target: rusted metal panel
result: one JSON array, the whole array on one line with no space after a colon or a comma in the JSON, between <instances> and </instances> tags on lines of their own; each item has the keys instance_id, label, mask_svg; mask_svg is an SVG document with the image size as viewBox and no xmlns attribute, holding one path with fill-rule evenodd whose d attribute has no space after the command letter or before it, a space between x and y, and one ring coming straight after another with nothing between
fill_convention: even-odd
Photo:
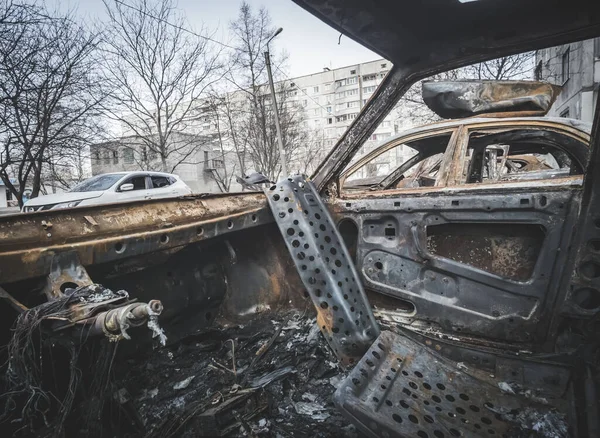
<instances>
[{"instance_id":1,"label":"rusted metal panel","mask_svg":"<svg viewBox=\"0 0 600 438\"><path fill-rule=\"evenodd\" d=\"M526 281L532 276L544 238L544 233L540 226L521 224L496 224L456 223L455 224L435 225L427 227L427 248L430 253L481 269L511 280Z\"/></svg>"},{"instance_id":2,"label":"rusted metal panel","mask_svg":"<svg viewBox=\"0 0 600 438\"><path fill-rule=\"evenodd\" d=\"M453 194L461 194L485 192L491 192L498 193L508 189L512 189L520 191L537 192L546 189L570 190L582 187L583 183L583 175L570 176L544 180L535 181L535 185L530 181L493 182L480 184L460 185L449 187L427 187L395 189L378 191L364 191L348 193L343 193L339 200L331 200L335 203L339 202L366 199L395 198L404 195L435 196L441 196Z\"/></svg>"},{"instance_id":3,"label":"rusted metal panel","mask_svg":"<svg viewBox=\"0 0 600 438\"><path fill-rule=\"evenodd\" d=\"M324 336L342 363L346 365L356 362L364 353L379 333L379 328L375 320L357 271L338 231L312 183L306 181L304 177L297 176L285 179L265 190L278 226L293 261L317 312L317 321Z\"/></svg>"},{"instance_id":4,"label":"rusted metal panel","mask_svg":"<svg viewBox=\"0 0 600 438\"><path fill-rule=\"evenodd\" d=\"M431 348L406 336L385 331L376 341L335 393L334 400L339 409L369 437L435 437L528 436L541 428L546 436L566 437L568 424L568 402L564 392L571 371L569 367L490 355L494 361L490 372L483 372L444 357L440 354L441 346L436 343L436 348Z\"/></svg>"},{"instance_id":5,"label":"rusted metal panel","mask_svg":"<svg viewBox=\"0 0 600 438\"><path fill-rule=\"evenodd\" d=\"M530 115L545 116L560 93L561 87L547 83L531 81L493 81L471 80L459 80L457 81L425 81L422 85L423 100L430 109L442 118L451 119L461 118L490 113L501 114L505 112L518 116L524 112Z\"/></svg>"},{"instance_id":6,"label":"rusted metal panel","mask_svg":"<svg viewBox=\"0 0 600 438\"><path fill-rule=\"evenodd\" d=\"M83 266L113 261L161 250L171 249L210 238L272 222L272 217L263 194L258 193L204 197L190 197L73 209L0 217L0 284L49 274L55 254L67 251L75 252Z\"/></svg>"},{"instance_id":7,"label":"rusted metal panel","mask_svg":"<svg viewBox=\"0 0 600 438\"><path fill-rule=\"evenodd\" d=\"M486 190L472 189L451 192L431 191L417 194L398 191L395 196L352 199L331 200L332 215L341 223L350 221L356 224L356 264L366 288L399 299L399 303L411 302L417 312L404 314L402 324L412 326L415 321L426 321L431 324L437 324L445 331L525 343L542 339L544 334L537 329L548 322L549 313L543 311L543 304L558 286L555 282L557 272L552 266L564 263L564 249L568 246L569 234L580 197L580 185L573 187L562 185L553 188L540 185L534 189L528 184L514 182L511 187L521 184L522 190L512 190L508 196L505 189L493 189L494 184L488 184ZM490 231L474 240L455 238L454 243L446 242L449 251L461 252L457 261L427 250L427 230L441 224L469 224L479 224ZM512 246L503 241L493 242L493 226L501 223L508 230L525 224L545 228L543 245L536 260L530 253L528 238L521 233ZM493 252L482 261L478 240ZM523 279L533 266L531 278Z\"/></svg>"}]
</instances>

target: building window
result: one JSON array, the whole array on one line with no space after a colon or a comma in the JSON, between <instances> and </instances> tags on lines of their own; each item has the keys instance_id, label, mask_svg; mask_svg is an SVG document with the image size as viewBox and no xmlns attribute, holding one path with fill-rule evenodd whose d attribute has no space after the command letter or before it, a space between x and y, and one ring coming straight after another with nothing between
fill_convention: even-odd
<instances>
[{"instance_id":1,"label":"building window","mask_svg":"<svg viewBox=\"0 0 600 438\"><path fill-rule=\"evenodd\" d=\"M327 106L326 109L327 112L330 113L332 112L332 108L331 106Z\"/></svg>"},{"instance_id":2,"label":"building window","mask_svg":"<svg viewBox=\"0 0 600 438\"><path fill-rule=\"evenodd\" d=\"M349 85L358 83L357 82L357 77L352 77L347 79L347 84Z\"/></svg>"},{"instance_id":3,"label":"building window","mask_svg":"<svg viewBox=\"0 0 600 438\"><path fill-rule=\"evenodd\" d=\"M129 148L125 148L123 151L123 162L126 164L133 164L134 162L134 153L133 149Z\"/></svg>"},{"instance_id":4,"label":"building window","mask_svg":"<svg viewBox=\"0 0 600 438\"><path fill-rule=\"evenodd\" d=\"M339 80L335 82L336 86L336 88L342 87L342 86L346 85L346 81L345 79L343 80Z\"/></svg>"},{"instance_id":5,"label":"building window","mask_svg":"<svg viewBox=\"0 0 600 438\"><path fill-rule=\"evenodd\" d=\"M95 153L95 160L99 163L101 162L101 158L100 153L101 152L97 151Z\"/></svg>"},{"instance_id":6,"label":"building window","mask_svg":"<svg viewBox=\"0 0 600 438\"><path fill-rule=\"evenodd\" d=\"M562 58L562 81L563 83L567 81L569 79L570 75L570 48L566 48L568 49L563 53Z\"/></svg>"},{"instance_id":7,"label":"building window","mask_svg":"<svg viewBox=\"0 0 600 438\"><path fill-rule=\"evenodd\" d=\"M110 164L110 152L109 150L105 150L103 154L104 162L104 164Z\"/></svg>"},{"instance_id":8,"label":"building window","mask_svg":"<svg viewBox=\"0 0 600 438\"><path fill-rule=\"evenodd\" d=\"M377 76L376 74L372 74L368 75L364 75L363 77L363 81L369 81L376 80Z\"/></svg>"},{"instance_id":9,"label":"building window","mask_svg":"<svg viewBox=\"0 0 600 438\"><path fill-rule=\"evenodd\" d=\"M569 118L570 116L570 110L571 109L567 108L565 110L560 113L560 117L565 118Z\"/></svg>"},{"instance_id":10,"label":"building window","mask_svg":"<svg viewBox=\"0 0 600 438\"><path fill-rule=\"evenodd\" d=\"M306 99L302 101L302 106L305 107L307 106L308 102Z\"/></svg>"},{"instance_id":11,"label":"building window","mask_svg":"<svg viewBox=\"0 0 600 438\"><path fill-rule=\"evenodd\" d=\"M341 99L345 97L346 96L346 92L337 92L336 95L336 99Z\"/></svg>"},{"instance_id":12,"label":"building window","mask_svg":"<svg viewBox=\"0 0 600 438\"><path fill-rule=\"evenodd\" d=\"M354 69L355 70L350 70L350 74L353 75L357 74L356 73L356 70Z\"/></svg>"},{"instance_id":13,"label":"building window","mask_svg":"<svg viewBox=\"0 0 600 438\"><path fill-rule=\"evenodd\" d=\"M367 86L369 87L364 87L363 90L364 93L373 93L376 89L378 87L374 86Z\"/></svg>"},{"instance_id":14,"label":"building window","mask_svg":"<svg viewBox=\"0 0 600 438\"><path fill-rule=\"evenodd\" d=\"M349 114L347 115L349 120L351 120L355 119L358 115L358 113L351 113L353 114Z\"/></svg>"},{"instance_id":15,"label":"building window","mask_svg":"<svg viewBox=\"0 0 600 438\"><path fill-rule=\"evenodd\" d=\"M203 158L204 163L204 167L205 169L209 168L209 152L207 151L203 151L203 155L204 159Z\"/></svg>"},{"instance_id":16,"label":"building window","mask_svg":"<svg viewBox=\"0 0 600 438\"><path fill-rule=\"evenodd\" d=\"M212 162L212 167L216 169L220 168L224 168L224 160L220 159L213 159Z\"/></svg>"},{"instance_id":17,"label":"building window","mask_svg":"<svg viewBox=\"0 0 600 438\"><path fill-rule=\"evenodd\" d=\"M321 115L319 113L319 109L314 109L313 113L314 115L315 116Z\"/></svg>"},{"instance_id":18,"label":"building window","mask_svg":"<svg viewBox=\"0 0 600 438\"><path fill-rule=\"evenodd\" d=\"M334 123L333 122L333 117L332 119L331 117L327 119L327 123L330 124Z\"/></svg>"},{"instance_id":19,"label":"building window","mask_svg":"<svg viewBox=\"0 0 600 438\"><path fill-rule=\"evenodd\" d=\"M381 125L383 127L390 127L391 123L390 121L383 121Z\"/></svg>"},{"instance_id":20,"label":"building window","mask_svg":"<svg viewBox=\"0 0 600 438\"><path fill-rule=\"evenodd\" d=\"M540 60L537 65L535 71L535 80L540 81L542 80L542 61Z\"/></svg>"},{"instance_id":21,"label":"building window","mask_svg":"<svg viewBox=\"0 0 600 438\"><path fill-rule=\"evenodd\" d=\"M336 122L340 122L348 120L347 119L347 115L340 115L342 116L337 116L336 118Z\"/></svg>"},{"instance_id":22,"label":"building window","mask_svg":"<svg viewBox=\"0 0 600 438\"><path fill-rule=\"evenodd\" d=\"M350 96L358 94L358 89L350 89L352 90L347 90L346 92L346 96Z\"/></svg>"},{"instance_id":23,"label":"building window","mask_svg":"<svg viewBox=\"0 0 600 438\"><path fill-rule=\"evenodd\" d=\"M387 63L382 63L381 66L382 70L383 69L387 68Z\"/></svg>"},{"instance_id":24,"label":"building window","mask_svg":"<svg viewBox=\"0 0 600 438\"><path fill-rule=\"evenodd\" d=\"M326 85L325 83L325 87L324 85L326 91L329 91L331 88L331 83L327 83Z\"/></svg>"},{"instance_id":25,"label":"building window","mask_svg":"<svg viewBox=\"0 0 600 438\"><path fill-rule=\"evenodd\" d=\"M118 164L119 160L118 154L118 150L114 150L112 151L113 157L113 164Z\"/></svg>"},{"instance_id":26,"label":"building window","mask_svg":"<svg viewBox=\"0 0 600 438\"><path fill-rule=\"evenodd\" d=\"M315 86L314 88L313 86L313 91L314 93L318 93L319 91L319 86Z\"/></svg>"},{"instance_id":27,"label":"building window","mask_svg":"<svg viewBox=\"0 0 600 438\"><path fill-rule=\"evenodd\" d=\"M146 160L148 159L146 146L142 146L141 151L141 155L143 163L144 162L148 161Z\"/></svg>"}]
</instances>

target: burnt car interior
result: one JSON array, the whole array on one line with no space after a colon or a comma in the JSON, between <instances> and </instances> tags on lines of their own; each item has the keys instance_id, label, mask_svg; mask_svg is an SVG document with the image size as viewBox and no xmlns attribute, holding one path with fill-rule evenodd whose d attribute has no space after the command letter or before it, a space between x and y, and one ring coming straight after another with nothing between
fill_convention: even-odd
<instances>
[{"instance_id":1,"label":"burnt car interior","mask_svg":"<svg viewBox=\"0 0 600 438\"><path fill-rule=\"evenodd\" d=\"M550 131L514 130L496 133L472 132L469 138L467 157L469 161L467 183L495 182L517 180L533 180L583 174L587 160L588 146L582 142L569 136L559 133Z\"/></svg>"},{"instance_id":2,"label":"burnt car interior","mask_svg":"<svg viewBox=\"0 0 600 438\"><path fill-rule=\"evenodd\" d=\"M418 2L338 0L294 0L310 13L395 64L354 122L311 177L289 176L259 192L191 196L0 217L0 319L4 376L0 392L0 420L6 436L191 436L524 437L600 437L599 405L600 363L600 111L596 111L592 133L565 134L548 129L462 129L405 142L414 155L391 169L372 169L374 181L358 182L362 189L345 190L344 180L383 150L350 164L378 124L413 83L432 74L500 56L600 36L600 2L580 0L481 1L431 0ZM532 184L527 175L543 175Z\"/></svg>"},{"instance_id":3,"label":"burnt car interior","mask_svg":"<svg viewBox=\"0 0 600 438\"><path fill-rule=\"evenodd\" d=\"M451 137L450 133L411 141L396 146L395 141L390 144L385 144L375 150L348 169L340 178L343 188L352 190L369 188L373 190L396 188L423 187L433 186L445 152ZM397 158L402 158L408 154L409 158L399 164L396 169L389 169L389 163L398 162ZM356 177L359 172L365 175L361 178Z\"/></svg>"}]
</instances>

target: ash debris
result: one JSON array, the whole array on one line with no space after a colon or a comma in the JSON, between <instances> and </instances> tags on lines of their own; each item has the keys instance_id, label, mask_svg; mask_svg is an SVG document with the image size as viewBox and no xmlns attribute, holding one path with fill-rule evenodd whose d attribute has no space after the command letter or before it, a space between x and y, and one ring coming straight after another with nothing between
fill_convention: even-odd
<instances>
[{"instance_id":1,"label":"ash debris","mask_svg":"<svg viewBox=\"0 0 600 438\"><path fill-rule=\"evenodd\" d=\"M271 314L256 318L245 325L222 326L189 336L179 342L148 355L126 361L117 368L115 385L122 410L130 414L121 422L122 432L134 437L252 436L257 437L363 437L361 433L342 416L333 405L332 396L338 382L346 376L321 334L314 318L292 312L278 315Z\"/></svg>"}]
</instances>

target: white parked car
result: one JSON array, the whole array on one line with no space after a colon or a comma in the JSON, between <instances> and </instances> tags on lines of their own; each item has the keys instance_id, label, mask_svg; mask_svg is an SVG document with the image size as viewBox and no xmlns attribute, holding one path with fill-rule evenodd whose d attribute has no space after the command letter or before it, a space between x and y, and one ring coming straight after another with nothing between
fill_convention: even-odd
<instances>
[{"instance_id":1,"label":"white parked car","mask_svg":"<svg viewBox=\"0 0 600 438\"><path fill-rule=\"evenodd\" d=\"M138 200L164 198L188 195L193 192L177 175L155 172L115 172L95 176L82 182L67 192L56 194L40 196L27 201L22 208L23 212L33 212L54 209L71 208L82 206L116 203Z\"/></svg>"}]
</instances>

